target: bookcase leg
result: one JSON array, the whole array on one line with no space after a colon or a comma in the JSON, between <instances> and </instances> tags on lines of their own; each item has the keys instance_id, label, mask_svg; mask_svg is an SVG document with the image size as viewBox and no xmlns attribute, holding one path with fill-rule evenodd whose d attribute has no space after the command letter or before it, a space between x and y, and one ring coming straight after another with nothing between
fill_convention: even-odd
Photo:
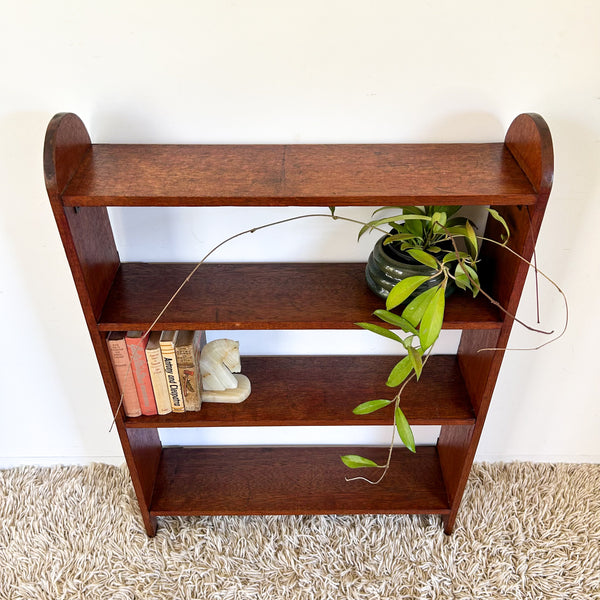
<instances>
[{"instance_id":1,"label":"bookcase leg","mask_svg":"<svg viewBox=\"0 0 600 600\"><path fill-rule=\"evenodd\" d=\"M444 515L443 518L444 532L446 535L450 535L453 533L456 517L456 512L454 512L450 515Z\"/></svg>"},{"instance_id":2,"label":"bookcase leg","mask_svg":"<svg viewBox=\"0 0 600 600\"><path fill-rule=\"evenodd\" d=\"M126 429L122 427L123 433L121 437L126 458L135 491L146 530L149 536L156 535L157 522L156 518L150 514L151 501L162 451L162 447L157 429Z\"/></svg>"},{"instance_id":3,"label":"bookcase leg","mask_svg":"<svg viewBox=\"0 0 600 600\"><path fill-rule=\"evenodd\" d=\"M483 348L493 348L498 346L501 335L500 328L486 331L468 330L463 332L458 352L458 359L472 406L476 417L475 423L470 425L462 425L442 426L437 445L441 468L452 512L444 518L444 529L446 533L452 533L456 518L474 458L477 446L502 358L502 353L492 351L478 352Z\"/></svg>"},{"instance_id":4,"label":"bookcase leg","mask_svg":"<svg viewBox=\"0 0 600 600\"><path fill-rule=\"evenodd\" d=\"M462 425L442 426L437 446L442 471L452 512L444 518L445 533L453 532L456 518L475 455L499 369L502 361L503 352L493 351L480 352L481 348L498 348L506 337L505 328L481 331L477 330L467 330L463 332L458 352L458 359L472 406L476 417L475 423L471 425Z\"/></svg>"},{"instance_id":5,"label":"bookcase leg","mask_svg":"<svg viewBox=\"0 0 600 600\"><path fill-rule=\"evenodd\" d=\"M437 444L441 467L449 499L451 510L450 514L444 517L445 533L452 532L468 476L472 463L476 445L473 440L474 425L464 425L462 426L442 426L440 436Z\"/></svg>"},{"instance_id":6,"label":"bookcase leg","mask_svg":"<svg viewBox=\"0 0 600 600\"><path fill-rule=\"evenodd\" d=\"M149 537L153 537L156 535L157 527L157 518L149 515L147 519L144 517L144 522L147 534Z\"/></svg>"}]
</instances>

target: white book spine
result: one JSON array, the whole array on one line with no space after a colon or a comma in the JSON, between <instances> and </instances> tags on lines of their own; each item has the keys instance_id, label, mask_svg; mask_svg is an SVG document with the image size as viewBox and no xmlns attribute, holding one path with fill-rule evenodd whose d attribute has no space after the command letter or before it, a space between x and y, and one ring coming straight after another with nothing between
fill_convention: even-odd
<instances>
[{"instance_id":1,"label":"white book spine","mask_svg":"<svg viewBox=\"0 0 600 600\"><path fill-rule=\"evenodd\" d=\"M165 371L164 364L160 347L146 348L146 355L156 402L158 414L162 415L172 412L172 406Z\"/></svg>"},{"instance_id":2,"label":"white book spine","mask_svg":"<svg viewBox=\"0 0 600 600\"><path fill-rule=\"evenodd\" d=\"M162 342L161 340L160 345L163 361L168 391L173 412L185 412L185 408L181 391L181 388L176 360L174 345L170 342Z\"/></svg>"}]
</instances>

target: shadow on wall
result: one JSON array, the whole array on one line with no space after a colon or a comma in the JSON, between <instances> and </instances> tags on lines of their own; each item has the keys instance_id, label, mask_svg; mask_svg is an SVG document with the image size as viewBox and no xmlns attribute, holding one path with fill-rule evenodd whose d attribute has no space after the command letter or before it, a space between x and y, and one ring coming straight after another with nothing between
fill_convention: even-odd
<instances>
[{"instance_id":1,"label":"shadow on wall","mask_svg":"<svg viewBox=\"0 0 600 600\"><path fill-rule=\"evenodd\" d=\"M0 118L0 164L4 189L0 221L2 245L6 248L2 261L3 268L11 271L2 278L3 311L11 317L4 325L5 332L12 332L11 358L3 354L1 364L14 363L14 355L27 356L29 361L16 364L11 378L3 381L6 397L22 398L24 385L28 385L35 417L26 422L27 430L20 431L7 451L24 456L45 454L49 446L60 453L60 431L69 429L68 448L61 449L65 456L74 451L79 456L99 454L83 433L89 428L91 410L111 424L106 402L94 402L93 392L101 393L103 388L67 262L45 188L42 162L44 137L48 123L54 114L47 112L17 112ZM82 389L86 391L88 403L81 402ZM61 415L61 422L57 428L57 414ZM77 365L73 364L73 356L77 357ZM8 351L5 344L3 353Z\"/></svg>"}]
</instances>

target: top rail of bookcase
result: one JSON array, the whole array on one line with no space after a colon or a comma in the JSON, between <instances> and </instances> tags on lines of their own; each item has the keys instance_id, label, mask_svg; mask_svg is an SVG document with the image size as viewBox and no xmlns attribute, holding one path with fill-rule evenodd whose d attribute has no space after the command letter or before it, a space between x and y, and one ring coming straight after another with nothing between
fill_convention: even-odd
<instances>
[{"instance_id":1,"label":"top rail of bookcase","mask_svg":"<svg viewBox=\"0 0 600 600\"><path fill-rule=\"evenodd\" d=\"M534 204L537 198L535 189L505 144L493 143L417 144L190 145L91 144L74 175L61 194L65 206L351 206L472 204L521 205Z\"/></svg>"}]
</instances>

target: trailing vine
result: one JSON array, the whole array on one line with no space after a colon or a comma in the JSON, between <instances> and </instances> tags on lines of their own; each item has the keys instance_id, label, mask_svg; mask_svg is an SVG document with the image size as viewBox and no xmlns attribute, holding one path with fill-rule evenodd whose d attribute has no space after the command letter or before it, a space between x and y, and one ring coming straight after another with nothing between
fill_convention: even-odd
<instances>
[{"instance_id":1,"label":"trailing vine","mask_svg":"<svg viewBox=\"0 0 600 600\"><path fill-rule=\"evenodd\" d=\"M556 340L564 334L568 324L568 304L564 294L558 285L531 263L507 246L510 232L506 222L496 210L488 208L489 214L503 225L504 234L501 242L477 235L473 224L468 218L456 216L460 206L430 206L426 207L401 207L401 214L365 222L339 215L330 207L330 213L314 213L294 216L248 229L230 236L213 247L193 268L160 311L142 337L148 336L180 292L200 268L217 250L235 239L272 227L305 219L326 218L361 225L358 240L367 232L378 231L386 235L384 245L397 244L415 260L431 269L430 275L412 276L402 280L392 288L385 302L385 308L375 310L373 315L400 333L383 326L366 322L355 323L359 327L401 344L406 354L392 369L386 382L387 387L398 388L392 399L379 399L363 402L354 408L353 413L362 416L392 405L394 409L394 428L386 462L382 465L359 455L345 455L340 458L348 468L376 467L383 470L381 476L374 481L364 477L347 478L348 482L359 478L377 485L382 480L390 466L396 431L406 447L416 453L413 431L400 405L403 392L410 381L420 379L435 343L439 337L444 322L446 291L450 281L461 290L469 290L475 298L480 292L494 305L507 312L497 301L481 288L477 271L480 241L497 244L525 262L554 286L564 298L566 314L565 324L559 336L537 347L542 347ZM528 325L511 314L507 313L524 327L543 334L552 334ZM423 284L441 276L441 281L432 287L423 290ZM405 304L400 315L392 311ZM114 418L122 408L123 394ZM465 247L462 251L456 240L462 240ZM381 228L386 225L393 227L392 232ZM494 351L498 348L487 348L481 350Z\"/></svg>"}]
</instances>

